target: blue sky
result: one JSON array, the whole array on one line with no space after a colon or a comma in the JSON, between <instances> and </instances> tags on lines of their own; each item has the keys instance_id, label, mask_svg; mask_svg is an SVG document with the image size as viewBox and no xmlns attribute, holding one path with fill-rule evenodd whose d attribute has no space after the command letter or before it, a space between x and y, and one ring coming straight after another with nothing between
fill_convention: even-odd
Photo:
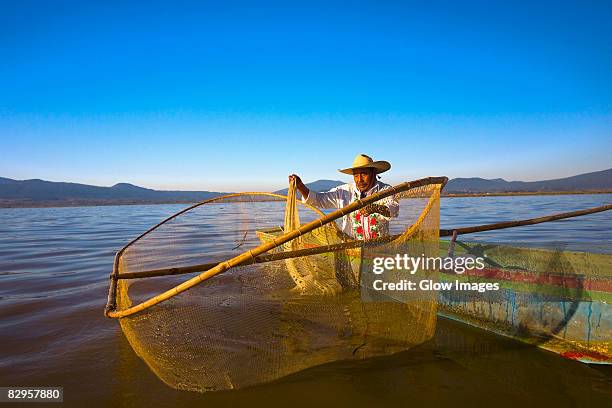
<instances>
[{"instance_id":1,"label":"blue sky","mask_svg":"<svg viewBox=\"0 0 612 408\"><path fill-rule=\"evenodd\" d=\"M161 189L268 190L285 186L287 173L298 172L306 182L321 178L346 180L336 169L348 166L357 152L390 161L393 167L383 180L394 182L434 175L532 180L562 177L612 167L612 2L410 2L280 3L244 2L135 2L92 5L87 2L0 2L0 176L19 179L36 178L104 185L125 182Z\"/></svg>"}]
</instances>

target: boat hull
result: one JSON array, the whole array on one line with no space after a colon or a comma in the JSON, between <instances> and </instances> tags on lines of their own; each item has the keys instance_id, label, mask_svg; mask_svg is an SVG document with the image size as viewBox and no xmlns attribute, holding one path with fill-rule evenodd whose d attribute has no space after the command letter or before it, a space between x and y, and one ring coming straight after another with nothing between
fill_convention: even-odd
<instances>
[{"instance_id":1,"label":"boat hull","mask_svg":"<svg viewBox=\"0 0 612 408\"><path fill-rule=\"evenodd\" d=\"M474 270L459 274L449 271L440 273L440 281L453 284L453 289L438 292L438 315L548 350L567 358L587 363L612 364L612 255L600 254L462 242L455 246L454 256L483 256L486 260L486 267L481 270ZM498 283L499 289L480 292L471 290L457 290L458 283ZM349 256L355 270L359 270L357 250L352 250ZM449 241L440 240L440 256L448 255ZM280 231L266 231L262 239L268 239Z\"/></svg>"},{"instance_id":2,"label":"boat hull","mask_svg":"<svg viewBox=\"0 0 612 408\"><path fill-rule=\"evenodd\" d=\"M438 305L440 315L525 342L556 353L564 357L588 363L612 364L612 275L610 269L612 265L612 255L501 246L495 246L483 254L491 261L484 270L474 270L461 275L445 273L441 274L441 280L451 282L499 283L499 290L482 292L449 290L439 292ZM465 252L478 253L483 244L462 244L469 249ZM449 244L445 242L440 245L447 248ZM490 266L490 263L498 263L497 267Z\"/></svg>"}]
</instances>

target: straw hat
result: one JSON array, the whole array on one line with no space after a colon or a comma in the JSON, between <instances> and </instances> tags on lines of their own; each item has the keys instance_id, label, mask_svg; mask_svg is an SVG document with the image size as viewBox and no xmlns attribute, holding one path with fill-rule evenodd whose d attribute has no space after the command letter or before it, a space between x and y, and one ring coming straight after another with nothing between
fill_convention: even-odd
<instances>
[{"instance_id":1,"label":"straw hat","mask_svg":"<svg viewBox=\"0 0 612 408\"><path fill-rule=\"evenodd\" d=\"M339 172L352 175L354 169L374 168L376 174L383 173L391 168L390 162L384 161L375 161L370 157L364 154L360 154L355 157L352 167L344 169L339 169Z\"/></svg>"}]
</instances>

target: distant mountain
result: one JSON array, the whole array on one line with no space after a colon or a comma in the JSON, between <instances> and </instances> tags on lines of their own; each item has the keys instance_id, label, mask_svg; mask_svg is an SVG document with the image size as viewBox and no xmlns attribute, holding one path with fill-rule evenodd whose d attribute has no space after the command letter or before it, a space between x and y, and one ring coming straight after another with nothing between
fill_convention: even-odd
<instances>
[{"instance_id":1,"label":"distant mountain","mask_svg":"<svg viewBox=\"0 0 612 408\"><path fill-rule=\"evenodd\" d=\"M316 192L323 192L331 190L333 188L346 183L340 181L334 180L318 180L313 182L305 184L308 188ZM287 188L280 190L274 192L278 194L286 195L289 189Z\"/></svg>"},{"instance_id":2,"label":"distant mountain","mask_svg":"<svg viewBox=\"0 0 612 408\"><path fill-rule=\"evenodd\" d=\"M471 178L456 178L449 181L444 190L445 193L490 193L513 192L559 192L612 191L612 169L583 174L565 178L531 182L515 181L507 181L501 178L493 179Z\"/></svg>"},{"instance_id":3,"label":"distant mountain","mask_svg":"<svg viewBox=\"0 0 612 408\"><path fill-rule=\"evenodd\" d=\"M40 179L16 180L0 177L0 207L56 206L77 205L180 203L193 203L225 194L221 192L199 191L160 191L146 188L127 183L118 183L111 187L104 187L74 183L45 181ZM502 179L458 178L450 180L444 190L446 194L528 193L547 192L612 192L612 169L558 179L532 182L508 181ZM326 191L345 183L335 180L319 180L306 184L311 190L319 192ZM285 195L288 189L276 190L276 193Z\"/></svg>"},{"instance_id":4,"label":"distant mountain","mask_svg":"<svg viewBox=\"0 0 612 408\"><path fill-rule=\"evenodd\" d=\"M203 191L159 191L145 188L126 183L120 183L110 187L104 187L74 183L44 181L39 179L23 180L14 180L6 178L0 178L0 206L56 205L76 205L144 203L195 202L221 195L226 193Z\"/></svg>"},{"instance_id":5,"label":"distant mountain","mask_svg":"<svg viewBox=\"0 0 612 408\"><path fill-rule=\"evenodd\" d=\"M497 193L510 193L515 192L519 193L542 192L565 192L612 191L612 169L583 174L571 177L549 180L529 182L517 181L507 181L500 178L494 179L472 178L456 178L449 181L443 191L447 194L474 194ZM318 192L327 191L335 187L345 183L335 180L318 180L311 183L307 183L306 186ZM276 193L286 195L287 189L276 191Z\"/></svg>"}]
</instances>

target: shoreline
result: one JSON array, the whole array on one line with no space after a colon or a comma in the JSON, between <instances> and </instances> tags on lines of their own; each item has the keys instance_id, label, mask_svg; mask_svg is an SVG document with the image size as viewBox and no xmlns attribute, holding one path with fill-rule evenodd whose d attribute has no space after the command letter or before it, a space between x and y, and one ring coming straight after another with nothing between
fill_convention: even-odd
<instances>
[{"instance_id":1,"label":"shoreline","mask_svg":"<svg viewBox=\"0 0 612 408\"><path fill-rule=\"evenodd\" d=\"M612 191L553 191L549 192L545 191L537 192L501 192L479 193L442 193L441 197L484 197L507 196L534 196L557 195L579 195L602 194L612 194Z\"/></svg>"},{"instance_id":2,"label":"shoreline","mask_svg":"<svg viewBox=\"0 0 612 408\"><path fill-rule=\"evenodd\" d=\"M72 200L44 201L36 202L20 200L0 200L0 209L19 208L52 208L75 207L93 207L145 205L159 205L178 204L193 205L198 201L178 200L147 201L139 200ZM485 197L516 196L577 195L587 195L612 194L612 191L578 191L576 192L559 191L555 192L503 192L481 193L443 193L441 198L470 198Z\"/></svg>"}]
</instances>

